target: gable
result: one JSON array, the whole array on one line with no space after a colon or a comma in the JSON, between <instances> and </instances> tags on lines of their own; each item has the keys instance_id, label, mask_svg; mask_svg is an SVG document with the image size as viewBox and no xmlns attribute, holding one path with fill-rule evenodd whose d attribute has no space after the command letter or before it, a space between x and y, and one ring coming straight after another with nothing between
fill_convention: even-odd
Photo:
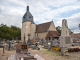
<instances>
[{"instance_id":1,"label":"gable","mask_svg":"<svg viewBox=\"0 0 80 60\"><path fill-rule=\"evenodd\" d=\"M52 21L49 27L48 31L57 31L55 26L53 22Z\"/></svg>"}]
</instances>

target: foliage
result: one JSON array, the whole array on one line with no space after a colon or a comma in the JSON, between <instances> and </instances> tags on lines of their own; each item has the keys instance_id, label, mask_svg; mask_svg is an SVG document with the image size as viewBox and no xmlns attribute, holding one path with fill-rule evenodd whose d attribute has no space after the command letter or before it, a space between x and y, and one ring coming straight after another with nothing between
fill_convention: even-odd
<instances>
[{"instance_id":1,"label":"foliage","mask_svg":"<svg viewBox=\"0 0 80 60\"><path fill-rule=\"evenodd\" d=\"M56 29L61 35L61 28L62 27L58 26L57 25Z\"/></svg>"},{"instance_id":2,"label":"foliage","mask_svg":"<svg viewBox=\"0 0 80 60\"><path fill-rule=\"evenodd\" d=\"M8 27L7 25L1 24L0 27L0 40L6 39L6 40L19 39L20 41L21 37L21 29L18 27L14 26Z\"/></svg>"},{"instance_id":3,"label":"foliage","mask_svg":"<svg viewBox=\"0 0 80 60\"><path fill-rule=\"evenodd\" d=\"M63 27L58 26L57 25L56 29L61 35L61 28ZM74 33L69 29L68 29L70 34Z\"/></svg>"},{"instance_id":4,"label":"foliage","mask_svg":"<svg viewBox=\"0 0 80 60\"><path fill-rule=\"evenodd\" d=\"M52 50L54 51L50 51L46 49L44 50L42 50L43 55L44 54L47 54L49 56L59 56L59 53L61 52L56 51Z\"/></svg>"},{"instance_id":5,"label":"foliage","mask_svg":"<svg viewBox=\"0 0 80 60\"><path fill-rule=\"evenodd\" d=\"M74 33L69 29L69 33L72 34Z\"/></svg>"}]
</instances>

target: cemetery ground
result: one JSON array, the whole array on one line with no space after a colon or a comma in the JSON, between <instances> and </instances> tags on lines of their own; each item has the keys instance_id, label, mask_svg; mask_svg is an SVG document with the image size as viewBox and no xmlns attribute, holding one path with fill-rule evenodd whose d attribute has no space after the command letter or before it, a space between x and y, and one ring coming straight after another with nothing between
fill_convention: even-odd
<instances>
[{"instance_id":1,"label":"cemetery ground","mask_svg":"<svg viewBox=\"0 0 80 60\"><path fill-rule=\"evenodd\" d=\"M42 48L40 45L40 50L34 50L30 48L28 50L30 53L37 54L46 60L80 60L80 52L73 52L69 53L68 52L69 56L61 56L61 52L55 51L47 51L49 50ZM8 56L9 56L16 53L16 51L14 50L10 50L12 51L5 50L5 53L3 57L3 52L2 54L3 50L4 49L0 48L0 60L7 60Z\"/></svg>"}]
</instances>

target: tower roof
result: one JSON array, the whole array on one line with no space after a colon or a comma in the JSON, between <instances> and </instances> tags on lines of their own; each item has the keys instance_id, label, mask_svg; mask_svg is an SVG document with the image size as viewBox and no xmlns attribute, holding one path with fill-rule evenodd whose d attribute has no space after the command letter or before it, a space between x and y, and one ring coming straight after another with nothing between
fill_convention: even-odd
<instances>
[{"instance_id":1,"label":"tower roof","mask_svg":"<svg viewBox=\"0 0 80 60\"><path fill-rule=\"evenodd\" d=\"M34 23L32 14L29 12L29 6L27 6L27 10L23 17L23 21L21 22L25 22L28 21Z\"/></svg>"}]
</instances>

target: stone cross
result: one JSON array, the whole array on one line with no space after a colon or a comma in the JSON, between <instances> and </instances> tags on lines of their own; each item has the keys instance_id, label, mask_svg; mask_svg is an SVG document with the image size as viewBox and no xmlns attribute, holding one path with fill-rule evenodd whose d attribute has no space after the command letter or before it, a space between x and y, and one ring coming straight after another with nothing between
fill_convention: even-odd
<instances>
[{"instance_id":1,"label":"stone cross","mask_svg":"<svg viewBox=\"0 0 80 60\"><path fill-rule=\"evenodd\" d=\"M24 40L23 44L26 44L25 37L25 32L24 34Z\"/></svg>"},{"instance_id":2,"label":"stone cross","mask_svg":"<svg viewBox=\"0 0 80 60\"><path fill-rule=\"evenodd\" d=\"M27 44L30 45L31 45L30 36L32 35L30 33L26 36L28 36L28 39Z\"/></svg>"},{"instance_id":3,"label":"stone cross","mask_svg":"<svg viewBox=\"0 0 80 60\"><path fill-rule=\"evenodd\" d=\"M31 35L30 33L27 35L28 37L29 40Z\"/></svg>"}]
</instances>

